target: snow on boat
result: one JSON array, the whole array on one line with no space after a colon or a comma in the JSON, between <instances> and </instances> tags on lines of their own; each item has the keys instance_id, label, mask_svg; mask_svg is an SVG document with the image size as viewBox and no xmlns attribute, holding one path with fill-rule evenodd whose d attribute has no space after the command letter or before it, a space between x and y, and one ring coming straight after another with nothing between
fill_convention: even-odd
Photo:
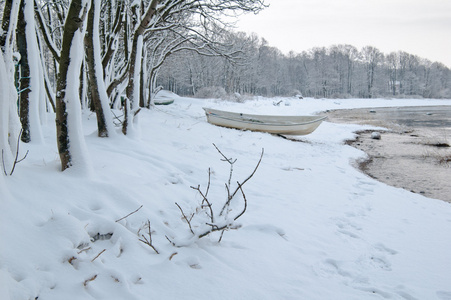
<instances>
[{"instance_id":1,"label":"snow on boat","mask_svg":"<svg viewBox=\"0 0 451 300\"><path fill-rule=\"evenodd\" d=\"M157 96L154 100L154 104L157 105L168 105L174 103L174 99L172 98L167 97L163 96Z\"/></svg>"},{"instance_id":2,"label":"snow on boat","mask_svg":"<svg viewBox=\"0 0 451 300\"><path fill-rule=\"evenodd\" d=\"M157 105L168 105L174 103L175 98L179 96L174 93L166 90L158 90L154 98L154 104Z\"/></svg>"},{"instance_id":3,"label":"snow on boat","mask_svg":"<svg viewBox=\"0 0 451 300\"><path fill-rule=\"evenodd\" d=\"M323 120L327 118L326 116L288 116L266 115L258 115L238 113L224 111L208 108L203 108L206 114L208 122L215 125L231 128L246 130L265 132L274 134L289 135L306 135L311 133L320 125Z\"/></svg>"}]
</instances>

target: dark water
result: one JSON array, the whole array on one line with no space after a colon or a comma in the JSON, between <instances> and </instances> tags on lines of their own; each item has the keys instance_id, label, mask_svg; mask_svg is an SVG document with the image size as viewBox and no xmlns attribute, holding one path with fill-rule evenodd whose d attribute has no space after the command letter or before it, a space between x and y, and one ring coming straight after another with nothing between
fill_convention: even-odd
<instances>
[{"instance_id":1,"label":"dark water","mask_svg":"<svg viewBox=\"0 0 451 300\"><path fill-rule=\"evenodd\" d=\"M451 128L451 106L424 106L422 107L406 107L384 108L365 109L365 111L370 113L372 118L379 119L411 127L426 127L447 128Z\"/></svg>"}]
</instances>

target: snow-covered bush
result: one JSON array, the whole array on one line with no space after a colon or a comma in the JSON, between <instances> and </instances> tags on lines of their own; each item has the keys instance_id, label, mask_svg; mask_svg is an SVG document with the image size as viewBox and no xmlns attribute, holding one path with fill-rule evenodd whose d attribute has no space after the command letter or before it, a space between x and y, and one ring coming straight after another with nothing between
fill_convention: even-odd
<instances>
[{"instance_id":1,"label":"snow-covered bush","mask_svg":"<svg viewBox=\"0 0 451 300\"><path fill-rule=\"evenodd\" d=\"M217 99L224 99L227 97L227 93L223 87L214 86L212 87L204 87L200 89L195 93L194 97L197 98L206 99L210 98Z\"/></svg>"}]
</instances>

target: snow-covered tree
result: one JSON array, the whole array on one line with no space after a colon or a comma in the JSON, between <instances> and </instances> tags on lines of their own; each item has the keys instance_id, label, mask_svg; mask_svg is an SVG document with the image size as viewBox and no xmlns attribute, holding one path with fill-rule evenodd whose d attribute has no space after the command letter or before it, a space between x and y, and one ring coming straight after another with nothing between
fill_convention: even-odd
<instances>
[{"instance_id":1,"label":"snow-covered tree","mask_svg":"<svg viewBox=\"0 0 451 300\"><path fill-rule=\"evenodd\" d=\"M133 16L133 20L136 20L136 25L132 27L132 45L130 55L128 74L128 83L126 92L130 107L124 121L123 132L127 132L127 127L131 124L130 120L136 113L139 104L141 85L146 80L141 80L142 68L142 56L148 40L143 38L147 31L153 34L163 31L169 30L180 33L180 30L187 31L195 29L191 25L188 29L185 21L191 19L195 16L200 20L195 26L201 27L207 24L211 21L218 21L220 16L229 15L235 15L241 12L257 12L264 8L264 0L206 0L196 1L174 0L161 0L163 1L152 0L145 8L143 3L133 3L132 8ZM141 11L145 13L140 14Z\"/></svg>"},{"instance_id":2,"label":"snow-covered tree","mask_svg":"<svg viewBox=\"0 0 451 300\"><path fill-rule=\"evenodd\" d=\"M88 15L87 30L85 42L86 42L86 60L88 67L91 100L95 110L97 119L98 137L107 137L114 133L114 127L110 110L109 101L103 77L103 67L101 57L101 47L99 34L100 10L101 8L100 1L92 1L91 4Z\"/></svg>"},{"instance_id":3,"label":"snow-covered tree","mask_svg":"<svg viewBox=\"0 0 451 300\"><path fill-rule=\"evenodd\" d=\"M28 142L31 140L38 142L43 142L43 137L41 127L41 112L45 109L40 106L46 103L41 90L44 86L42 67L39 53L34 14L34 0L21 0L17 28L17 44L20 55L20 62L19 60L20 71L18 91L19 95L20 117L23 129L21 139L24 142Z\"/></svg>"},{"instance_id":4,"label":"snow-covered tree","mask_svg":"<svg viewBox=\"0 0 451 300\"><path fill-rule=\"evenodd\" d=\"M367 86L367 96L371 99L375 94L374 87L376 74L376 70L384 55L376 48L371 46L366 46L361 50L362 59L365 65L366 72Z\"/></svg>"},{"instance_id":5,"label":"snow-covered tree","mask_svg":"<svg viewBox=\"0 0 451 300\"><path fill-rule=\"evenodd\" d=\"M0 37L0 46L1 50L0 63L0 147L2 154L2 164L3 170L10 170L14 162L14 156L17 150L17 143L20 137L21 127L17 111L17 93L14 84L14 72L15 72L13 52L14 40L20 0L7 0L3 9L2 30Z\"/></svg>"},{"instance_id":6,"label":"snow-covered tree","mask_svg":"<svg viewBox=\"0 0 451 300\"><path fill-rule=\"evenodd\" d=\"M81 106L79 93L80 75L81 65L84 53L83 40L85 28L85 20L88 10L88 3L84 0L72 0L68 10L64 27L64 33L62 42L61 55L59 62L59 72L57 80L56 93L56 117L57 143L63 171L75 164L82 166L86 161L86 157L87 153L83 133L81 127Z\"/></svg>"}]
</instances>

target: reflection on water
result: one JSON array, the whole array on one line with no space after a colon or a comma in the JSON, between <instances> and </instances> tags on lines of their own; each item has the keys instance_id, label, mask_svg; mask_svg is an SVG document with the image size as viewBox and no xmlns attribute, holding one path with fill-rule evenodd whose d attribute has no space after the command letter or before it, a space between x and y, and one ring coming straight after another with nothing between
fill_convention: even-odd
<instances>
[{"instance_id":1,"label":"reflection on water","mask_svg":"<svg viewBox=\"0 0 451 300\"><path fill-rule=\"evenodd\" d=\"M366 111L371 113L372 117L411 127L430 127L451 128L451 106L426 106L424 107L407 107L385 108L375 108L370 110L366 109Z\"/></svg>"}]
</instances>

